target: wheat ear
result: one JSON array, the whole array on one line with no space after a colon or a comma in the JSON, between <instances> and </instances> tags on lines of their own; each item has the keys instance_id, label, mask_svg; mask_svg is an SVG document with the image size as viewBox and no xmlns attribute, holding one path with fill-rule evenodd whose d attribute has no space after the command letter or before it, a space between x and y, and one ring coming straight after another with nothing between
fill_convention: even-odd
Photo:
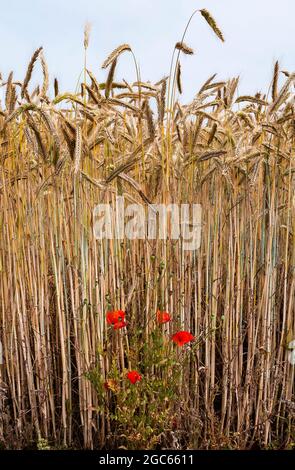
<instances>
[{"instance_id":1,"label":"wheat ear","mask_svg":"<svg viewBox=\"0 0 295 470\"><path fill-rule=\"evenodd\" d=\"M114 50L112 52L103 63L102 66L103 69L107 68L110 64L114 62L124 51L131 51L131 47L127 44L123 44L119 46Z\"/></svg>"},{"instance_id":2,"label":"wheat ear","mask_svg":"<svg viewBox=\"0 0 295 470\"><path fill-rule=\"evenodd\" d=\"M202 15L209 25L214 32L221 41L224 42L224 38L223 34L217 24L215 20L209 12L209 11L205 9L201 9L203 10L200 10L201 15Z\"/></svg>"},{"instance_id":3,"label":"wheat ear","mask_svg":"<svg viewBox=\"0 0 295 470\"><path fill-rule=\"evenodd\" d=\"M33 70L35 63L38 58L39 55L43 48L41 47L34 52L34 53L29 63L25 78L21 89L21 96L23 99L27 91L27 87L31 78Z\"/></svg>"}]
</instances>

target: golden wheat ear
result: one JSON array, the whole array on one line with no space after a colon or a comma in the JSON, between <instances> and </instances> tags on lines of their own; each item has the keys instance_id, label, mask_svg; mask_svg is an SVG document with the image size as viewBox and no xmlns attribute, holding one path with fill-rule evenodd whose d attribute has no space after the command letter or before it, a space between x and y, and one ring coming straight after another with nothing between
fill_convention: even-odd
<instances>
[{"instance_id":1,"label":"golden wheat ear","mask_svg":"<svg viewBox=\"0 0 295 470\"><path fill-rule=\"evenodd\" d=\"M59 93L59 86L58 79L56 78L54 78L54 93L55 97L57 97Z\"/></svg>"},{"instance_id":2,"label":"golden wheat ear","mask_svg":"<svg viewBox=\"0 0 295 470\"><path fill-rule=\"evenodd\" d=\"M223 34L217 24L215 20L212 16L209 11L205 9L201 9L200 12L211 28L220 40L223 42L225 41Z\"/></svg>"},{"instance_id":3,"label":"golden wheat ear","mask_svg":"<svg viewBox=\"0 0 295 470\"><path fill-rule=\"evenodd\" d=\"M123 44L119 46L114 50L112 52L103 63L102 66L103 69L107 68L107 67L115 61L123 52L127 51L131 51L131 47L127 44Z\"/></svg>"},{"instance_id":4,"label":"golden wheat ear","mask_svg":"<svg viewBox=\"0 0 295 470\"><path fill-rule=\"evenodd\" d=\"M117 63L117 59L114 59L112 62L108 75L105 88L105 95L107 99L110 95L114 78L116 65Z\"/></svg>"},{"instance_id":5,"label":"golden wheat ear","mask_svg":"<svg viewBox=\"0 0 295 470\"><path fill-rule=\"evenodd\" d=\"M177 42L175 46L175 49L179 50L185 54L188 55L193 55L194 53L193 49L188 46L183 42Z\"/></svg>"},{"instance_id":6,"label":"golden wheat ear","mask_svg":"<svg viewBox=\"0 0 295 470\"><path fill-rule=\"evenodd\" d=\"M182 94L182 89L181 72L181 65L179 61L177 65L176 79L177 87L180 94Z\"/></svg>"},{"instance_id":7,"label":"golden wheat ear","mask_svg":"<svg viewBox=\"0 0 295 470\"><path fill-rule=\"evenodd\" d=\"M43 77L43 82L41 92L41 97L46 98L49 86L49 75L48 68L44 55L43 50L41 50L40 53L40 60L42 69Z\"/></svg>"},{"instance_id":8,"label":"golden wheat ear","mask_svg":"<svg viewBox=\"0 0 295 470\"><path fill-rule=\"evenodd\" d=\"M276 61L274 68L272 84L272 97L273 103L276 99L278 94L278 86L279 68L279 63L280 62Z\"/></svg>"},{"instance_id":9,"label":"golden wheat ear","mask_svg":"<svg viewBox=\"0 0 295 470\"><path fill-rule=\"evenodd\" d=\"M27 90L27 87L31 79L35 63L37 60L39 56L39 55L43 49L43 47L39 47L34 53L30 61L23 84L21 90L21 96L23 99Z\"/></svg>"},{"instance_id":10,"label":"golden wheat ear","mask_svg":"<svg viewBox=\"0 0 295 470\"><path fill-rule=\"evenodd\" d=\"M89 45L89 41L91 29L91 23L87 22L86 23L84 29L84 47L85 51L87 49Z\"/></svg>"}]
</instances>

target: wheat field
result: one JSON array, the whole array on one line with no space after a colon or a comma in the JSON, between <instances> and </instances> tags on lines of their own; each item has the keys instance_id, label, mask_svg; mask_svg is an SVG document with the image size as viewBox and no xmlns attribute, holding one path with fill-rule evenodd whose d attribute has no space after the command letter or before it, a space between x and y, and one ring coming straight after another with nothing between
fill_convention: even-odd
<instances>
[{"instance_id":1,"label":"wheat field","mask_svg":"<svg viewBox=\"0 0 295 470\"><path fill-rule=\"evenodd\" d=\"M2 356L0 368L0 448L213 449L291 449L294 445L294 372L290 346L295 337L295 143L294 74L284 71L276 63L268 92L250 96L238 96L238 77L225 81L210 76L189 104L182 104L181 62L184 55L194 54L183 38L174 47L170 73L155 83L143 81L130 45L121 45L101 64L106 71L105 83L100 83L86 65L90 31L87 25L84 37L85 61L79 89L72 93L60 91L57 78L51 83L42 47L34 53L22 82L17 81L12 73L0 79L5 98L0 111L0 332ZM147 205L154 203L196 203L202 206L201 247L194 251L184 251L180 240L96 240L93 233L93 209L97 203L113 204L117 194L129 202ZM116 65L123 53L134 59L134 84L116 80ZM179 330L189 331L195 339L181 348L170 339ZM221 41L225 38L212 16L205 9L198 12ZM107 313L123 311L124 327L115 328ZM35 67L41 67L43 79L37 87L31 87ZM137 384L125 378L129 371L138 371ZM159 323L158 312L168 313Z\"/></svg>"}]
</instances>

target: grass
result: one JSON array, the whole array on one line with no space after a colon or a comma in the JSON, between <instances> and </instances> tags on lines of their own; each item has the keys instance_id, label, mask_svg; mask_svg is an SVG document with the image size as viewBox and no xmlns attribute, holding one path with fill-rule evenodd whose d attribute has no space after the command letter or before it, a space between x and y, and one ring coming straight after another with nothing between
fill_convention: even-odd
<instances>
[{"instance_id":1,"label":"grass","mask_svg":"<svg viewBox=\"0 0 295 470\"><path fill-rule=\"evenodd\" d=\"M133 53L126 43L116 49L102 65L109 70L104 83L99 83L86 66L89 26L84 36L85 66L80 92L62 94L55 79L53 95L49 87L47 67L41 47L33 56L23 82L15 81L12 72L3 83L7 96L0 112L0 331L4 361L0 368L0 440L4 448L119 448L291 448L294 444L294 367L288 361L288 344L295 336L294 142L295 132L294 96L294 75L285 72L285 83L279 87L280 68L276 63L269 94L237 97L238 77L224 82L211 76L188 105L179 102L181 87L180 61L182 52L192 54L184 36L175 49L169 75L155 84L142 81L137 68L134 83L115 82L116 65L121 53ZM200 203L203 209L201 248L197 251L184 252L181 241L143 240L95 240L93 233L93 207L100 202L114 203L116 195L124 195L127 202L148 203ZM127 327L116 330L106 322L106 312L120 309L126 312ZM179 349L170 339L178 329L186 329L194 335L195 341ZM43 81L36 89L29 88L37 59L41 61ZM224 39L221 31L209 13L202 9L201 14L219 38ZM157 309L169 312L173 320L160 326L156 321ZM127 370L138 370L143 379L132 385L126 378Z\"/></svg>"}]
</instances>

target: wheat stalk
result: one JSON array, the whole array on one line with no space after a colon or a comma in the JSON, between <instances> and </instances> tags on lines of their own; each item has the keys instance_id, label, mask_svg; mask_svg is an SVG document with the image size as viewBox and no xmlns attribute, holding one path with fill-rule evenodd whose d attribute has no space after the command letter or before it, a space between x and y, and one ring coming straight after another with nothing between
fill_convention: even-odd
<instances>
[{"instance_id":1,"label":"wheat stalk","mask_svg":"<svg viewBox=\"0 0 295 470\"><path fill-rule=\"evenodd\" d=\"M77 175L80 169L80 166L82 154L82 134L81 127L78 125L76 129L76 138L75 142L74 159L74 164L73 171L74 175Z\"/></svg>"}]
</instances>

